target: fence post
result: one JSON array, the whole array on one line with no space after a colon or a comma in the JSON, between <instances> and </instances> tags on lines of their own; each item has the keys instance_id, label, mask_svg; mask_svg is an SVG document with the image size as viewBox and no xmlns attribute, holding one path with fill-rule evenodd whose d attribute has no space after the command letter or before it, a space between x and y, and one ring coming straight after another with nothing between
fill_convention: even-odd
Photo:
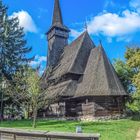
<instances>
[{"instance_id":1,"label":"fence post","mask_svg":"<svg viewBox=\"0 0 140 140\"><path fill-rule=\"evenodd\" d=\"M14 134L14 140L16 140L16 134Z\"/></svg>"},{"instance_id":2,"label":"fence post","mask_svg":"<svg viewBox=\"0 0 140 140\"><path fill-rule=\"evenodd\" d=\"M2 135L0 131L0 140L2 140Z\"/></svg>"},{"instance_id":3,"label":"fence post","mask_svg":"<svg viewBox=\"0 0 140 140\"><path fill-rule=\"evenodd\" d=\"M51 140L51 138L47 137L46 136L46 140Z\"/></svg>"},{"instance_id":4,"label":"fence post","mask_svg":"<svg viewBox=\"0 0 140 140\"><path fill-rule=\"evenodd\" d=\"M51 138L47 137L46 136L46 140L51 140Z\"/></svg>"}]
</instances>

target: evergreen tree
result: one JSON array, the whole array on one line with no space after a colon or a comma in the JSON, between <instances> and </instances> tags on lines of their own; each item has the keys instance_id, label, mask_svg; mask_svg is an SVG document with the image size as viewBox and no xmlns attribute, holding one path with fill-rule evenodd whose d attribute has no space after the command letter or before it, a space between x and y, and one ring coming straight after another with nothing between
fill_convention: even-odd
<instances>
[{"instance_id":1,"label":"evergreen tree","mask_svg":"<svg viewBox=\"0 0 140 140\"><path fill-rule=\"evenodd\" d=\"M1 0L0 1L0 62L1 60L0 66L1 72L0 74L7 78L7 79L11 79L13 74L14 74L17 69L20 68L21 65L25 64L25 63L30 60L26 57L26 54L30 52L32 48L26 47L26 41L24 38L25 35L24 34L23 27L22 29L19 25L19 21L17 17L16 18L12 17L8 17L7 12L7 7L3 5Z\"/></svg>"},{"instance_id":2,"label":"evergreen tree","mask_svg":"<svg viewBox=\"0 0 140 140\"><path fill-rule=\"evenodd\" d=\"M7 13L8 8L3 4L2 0L0 0L0 89L1 109L1 117L3 117L3 101L5 93L6 93L5 88L3 88L3 83L4 83L8 81L8 83L12 81L12 78L16 71L23 65L27 64L27 62L31 59L28 59L26 55L31 51L31 48L26 46L26 41L24 38L25 35L23 30L24 29L19 26L19 21L17 17L9 17Z\"/></svg>"}]
</instances>

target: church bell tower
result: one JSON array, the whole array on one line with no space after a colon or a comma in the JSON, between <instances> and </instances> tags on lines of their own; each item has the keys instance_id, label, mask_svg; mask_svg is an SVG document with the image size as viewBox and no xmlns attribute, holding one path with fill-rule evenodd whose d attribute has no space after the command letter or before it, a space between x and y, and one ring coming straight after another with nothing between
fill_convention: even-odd
<instances>
[{"instance_id":1,"label":"church bell tower","mask_svg":"<svg viewBox=\"0 0 140 140\"><path fill-rule=\"evenodd\" d=\"M68 39L70 30L65 26L64 26L62 17L60 5L59 0L55 0L54 9L52 25L51 27L47 33L48 47L48 54L47 58L48 66L54 67L55 66L56 66L64 50L64 48L68 43Z\"/></svg>"}]
</instances>

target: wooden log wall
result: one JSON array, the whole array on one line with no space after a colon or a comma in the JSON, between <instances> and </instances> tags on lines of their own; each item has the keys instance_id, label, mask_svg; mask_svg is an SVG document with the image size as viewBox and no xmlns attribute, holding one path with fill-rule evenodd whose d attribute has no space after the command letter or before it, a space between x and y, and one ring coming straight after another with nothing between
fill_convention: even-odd
<instances>
[{"instance_id":1,"label":"wooden log wall","mask_svg":"<svg viewBox=\"0 0 140 140\"><path fill-rule=\"evenodd\" d=\"M68 117L72 117L87 116L96 117L105 116L109 116L119 114L123 114L124 104L123 98L119 97L115 96L117 97L108 96L104 97L105 96L97 97L95 96L94 98L86 99L80 99L76 101L76 100L66 102L66 116Z\"/></svg>"},{"instance_id":2,"label":"wooden log wall","mask_svg":"<svg viewBox=\"0 0 140 140\"><path fill-rule=\"evenodd\" d=\"M71 100L68 100L65 102L53 104L45 111L44 112L45 115L41 115L44 117L61 117L63 118L68 117L72 117L77 118L83 116L99 117L106 116L111 116L121 114L123 114L124 104L124 99L120 96L100 96L95 96L92 98L88 98L80 99L80 98L76 100L75 99Z\"/></svg>"}]
</instances>

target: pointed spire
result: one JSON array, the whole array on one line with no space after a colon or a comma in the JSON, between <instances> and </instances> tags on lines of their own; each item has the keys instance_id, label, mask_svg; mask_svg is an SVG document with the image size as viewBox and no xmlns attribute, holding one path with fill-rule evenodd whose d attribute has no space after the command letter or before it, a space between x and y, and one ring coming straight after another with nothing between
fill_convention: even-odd
<instances>
[{"instance_id":1,"label":"pointed spire","mask_svg":"<svg viewBox=\"0 0 140 140\"><path fill-rule=\"evenodd\" d=\"M98 47L100 50L104 50L102 43L102 41L103 40L99 39L99 43Z\"/></svg>"},{"instance_id":2,"label":"pointed spire","mask_svg":"<svg viewBox=\"0 0 140 140\"><path fill-rule=\"evenodd\" d=\"M53 19L52 23L53 25L58 24L63 25L63 22L61 10L59 0L55 0L54 8Z\"/></svg>"},{"instance_id":3,"label":"pointed spire","mask_svg":"<svg viewBox=\"0 0 140 140\"><path fill-rule=\"evenodd\" d=\"M85 30L88 31L88 25L87 18L86 18L84 26Z\"/></svg>"}]
</instances>

